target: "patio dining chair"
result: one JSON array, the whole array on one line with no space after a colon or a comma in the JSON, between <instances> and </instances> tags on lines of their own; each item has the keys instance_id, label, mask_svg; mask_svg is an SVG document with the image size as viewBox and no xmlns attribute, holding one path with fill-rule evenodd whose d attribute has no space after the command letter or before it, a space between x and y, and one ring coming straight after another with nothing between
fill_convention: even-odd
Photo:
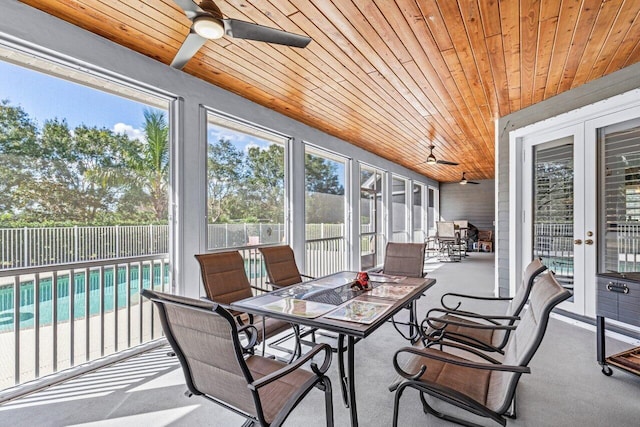
<instances>
[{"instance_id":1,"label":"patio dining chair","mask_svg":"<svg viewBox=\"0 0 640 427\"><path fill-rule=\"evenodd\" d=\"M455 230L455 223L452 221L438 221L436 224L436 241L439 248L440 260L453 261L460 261L461 259L460 234Z\"/></svg>"},{"instance_id":2,"label":"patio dining chair","mask_svg":"<svg viewBox=\"0 0 640 427\"><path fill-rule=\"evenodd\" d=\"M268 283L274 288L279 288L300 283L305 279L313 279L313 277L301 274L296 263L294 253L290 246L286 245L279 245L277 246L267 246L258 248L262 255L269 280Z\"/></svg>"},{"instance_id":3,"label":"patio dining chair","mask_svg":"<svg viewBox=\"0 0 640 427\"><path fill-rule=\"evenodd\" d=\"M264 289L251 286L245 270L244 260L238 251L220 252L194 255L200 265L202 277L207 298L212 301L227 306L233 302L254 296L251 288L264 291ZM262 316L255 316L246 313L230 310L240 326L249 323L254 325L258 331L258 342L262 342L262 353L265 354L266 340L290 329L296 339L291 361L301 352L298 336L298 326L281 320Z\"/></svg>"},{"instance_id":4,"label":"patio dining chair","mask_svg":"<svg viewBox=\"0 0 640 427\"><path fill-rule=\"evenodd\" d=\"M382 269L378 271L386 275L420 278L425 277L424 268L426 243L400 243L390 242L386 245L384 264ZM416 304L413 302L405 307L409 312L409 321L400 321L394 316L390 320L398 333L404 338L412 342L418 338L420 333L417 321ZM407 334L400 330L399 325L409 326L409 333Z\"/></svg>"},{"instance_id":5,"label":"patio dining chair","mask_svg":"<svg viewBox=\"0 0 640 427\"><path fill-rule=\"evenodd\" d=\"M455 293L445 293L441 298L441 304L443 308L436 308L429 310L421 326L423 337L423 343L431 345L447 340L455 341L466 345L475 347L483 351L502 353L516 322L519 320L519 316L529 298L532 289L536 280L547 268L537 257L525 268L522 280L513 298L507 297L488 297ZM480 301L489 305L498 305L492 311L483 313L474 312L466 309L472 301ZM496 314L508 300L505 314Z\"/></svg>"},{"instance_id":6,"label":"patio dining chair","mask_svg":"<svg viewBox=\"0 0 640 427\"><path fill-rule=\"evenodd\" d=\"M267 246L258 248L262 255L268 278L267 282L272 288L277 289L301 283L305 279L315 279L311 276L301 274L297 266L294 253L289 245L279 245L275 246ZM304 328L306 329L297 331L300 344L311 345L315 345L315 333L318 328ZM287 337L283 337L277 341L270 344L271 347L281 351L289 351L280 344L291 336ZM302 339L311 334L311 343Z\"/></svg>"},{"instance_id":7,"label":"patio dining chair","mask_svg":"<svg viewBox=\"0 0 640 427\"><path fill-rule=\"evenodd\" d=\"M570 297L571 293L565 289L558 283L553 274L549 272L540 278L531 291L530 303L515 331L510 335L502 363L473 349L467 349L471 353L483 358L484 362L478 362L434 348L405 347L396 352L393 359L393 365L401 379L390 386L390 390L395 391L393 427L398 425L400 399L406 388L412 388L419 392L424 412L449 421L468 426L478 426L470 421L441 412L433 408L431 400L438 399L480 416L489 418L504 426L508 420L504 417L516 418L515 398L516 388L522 373L530 373L529 363L539 347L545 333L551 311L557 304ZM459 350L466 347L453 344Z\"/></svg>"},{"instance_id":8,"label":"patio dining chair","mask_svg":"<svg viewBox=\"0 0 640 427\"><path fill-rule=\"evenodd\" d=\"M468 232L469 224L468 220L455 220L454 223L455 230L457 230L459 238L459 243L461 252L461 256L467 257L468 245Z\"/></svg>"},{"instance_id":9,"label":"patio dining chair","mask_svg":"<svg viewBox=\"0 0 640 427\"><path fill-rule=\"evenodd\" d=\"M185 377L189 398L193 395L201 396L248 419L242 426L281 426L294 408L315 387L325 392L326 426L333 426L333 410L331 381L325 374L331 364L332 352L328 345L321 343L291 364L256 355L246 355L238 335L244 332L249 338L249 345L256 340L258 332L254 325L247 324L239 327L230 313L217 303L165 294L144 289L142 295L152 301L157 308L165 336L179 360ZM323 351L325 356L320 367L311 359L315 356L319 356ZM304 364L311 361L309 370L302 368Z\"/></svg>"}]
</instances>

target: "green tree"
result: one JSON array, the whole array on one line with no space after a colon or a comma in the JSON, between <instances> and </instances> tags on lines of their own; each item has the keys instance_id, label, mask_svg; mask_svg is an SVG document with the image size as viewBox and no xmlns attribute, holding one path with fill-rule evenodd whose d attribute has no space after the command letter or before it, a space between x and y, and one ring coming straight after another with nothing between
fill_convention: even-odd
<instances>
[{"instance_id":1,"label":"green tree","mask_svg":"<svg viewBox=\"0 0 640 427\"><path fill-rule=\"evenodd\" d=\"M33 222L70 221L81 223L91 223L117 210L118 203L125 191L126 184L132 177L124 162L131 142L127 136L115 134L109 130L81 125L71 130L65 120L53 119L46 121L39 132L36 125L21 108L11 106L3 100L0 110L0 176L12 178L3 183L3 198L1 202L12 214L14 219Z\"/></svg>"},{"instance_id":2,"label":"green tree","mask_svg":"<svg viewBox=\"0 0 640 427\"><path fill-rule=\"evenodd\" d=\"M336 163L318 156L306 154L305 159L305 186L307 192L321 193L325 194L344 195L344 188L339 182Z\"/></svg>"},{"instance_id":3,"label":"green tree","mask_svg":"<svg viewBox=\"0 0 640 427\"><path fill-rule=\"evenodd\" d=\"M247 210L248 216L261 222L272 222L279 223L284 222L284 178L285 174L284 147L277 144L271 144L268 148L264 149L257 146L250 147L247 153L247 168L250 173L246 188L245 198L249 203Z\"/></svg>"},{"instance_id":4,"label":"green tree","mask_svg":"<svg viewBox=\"0 0 640 427\"><path fill-rule=\"evenodd\" d=\"M134 199L141 199L138 207L144 211L150 208L156 221L166 221L168 217L168 189L169 167L169 127L166 121L164 112L157 110L145 109L144 114L145 121L144 126L144 141L132 141L129 147L128 156L128 165L135 173L134 185L123 199L127 201L128 206L135 205Z\"/></svg>"},{"instance_id":5,"label":"green tree","mask_svg":"<svg viewBox=\"0 0 640 427\"><path fill-rule=\"evenodd\" d=\"M24 161L25 156L32 158L37 154L37 124L31 120L26 112L20 107L10 106L8 100L1 100L0 105L0 210L4 213L4 217L12 216L16 213L12 202L13 196L21 182L31 179L32 171L28 163Z\"/></svg>"},{"instance_id":6,"label":"green tree","mask_svg":"<svg viewBox=\"0 0 640 427\"><path fill-rule=\"evenodd\" d=\"M344 187L340 184L337 169L337 164L330 160L311 154L306 154L305 159L305 185L306 189L305 206L305 221L308 223L344 223Z\"/></svg>"},{"instance_id":7,"label":"green tree","mask_svg":"<svg viewBox=\"0 0 640 427\"><path fill-rule=\"evenodd\" d=\"M243 152L235 147L228 139L221 139L217 142L208 146L207 169L208 202L207 200L208 223L213 223L223 220L229 220L229 211L233 210L233 206L237 205L239 193L246 178L246 173Z\"/></svg>"}]
</instances>

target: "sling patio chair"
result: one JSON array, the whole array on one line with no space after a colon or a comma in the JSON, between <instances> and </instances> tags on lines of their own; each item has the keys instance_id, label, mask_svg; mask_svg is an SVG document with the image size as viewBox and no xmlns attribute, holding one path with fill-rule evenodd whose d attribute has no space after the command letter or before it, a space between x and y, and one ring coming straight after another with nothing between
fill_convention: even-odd
<instances>
[{"instance_id":1,"label":"sling patio chair","mask_svg":"<svg viewBox=\"0 0 640 427\"><path fill-rule=\"evenodd\" d=\"M239 339L239 333L247 334L249 346L256 342L258 331L254 325L249 324L239 327L231 314L219 304L205 300L200 300L165 294L144 289L141 294L153 302L157 308L165 336L179 360L185 377L189 398L193 395L201 396L247 418L243 426L281 426L294 408L315 387L325 392L326 426L333 426L333 410L331 381L325 374L331 364L332 352L328 345L321 343L291 364L256 355L247 355ZM302 366L324 351L324 360L319 368L315 362L310 362L310 371Z\"/></svg>"},{"instance_id":2,"label":"sling patio chair","mask_svg":"<svg viewBox=\"0 0 640 427\"><path fill-rule=\"evenodd\" d=\"M301 274L297 266L294 253L290 246L286 245L278 245L276 246L266 246L258 248L262 255L268 278L267 282L272 288L277 289L301 283L306 279L315 279L311 276ZM316 345L315 334L318 328L306 328L303 331L299 330L298 335L299 343L307 345ZM271 347L281 351L287 351L289 350L279 344L289 338L285 336L270 344ZM310 342L302 339L310 334L312 338Z\"/></svg>"},{"instance_id":3,"label":"sling patio chair","mask_svg":"<svg viewBox=\"0 0 640 427\"><path fill-rule=\"evenodd\" d=\"M461 261L461 253L460 234L456 230L454 221L438 221L436 224L436 240L439 250L439 259L442 261Z\"/></svg>"},{"instance_id":4,"label":"sling patio chair","mask_svg":"<svg viewBox=\"0 0 640 427\"><path fill-rule=\"evenodd\" d=\"M245 270L243 258L238 251L220 252L194 255L200 264L206 295L209 300L227 307L230 303L254 296L251 288L264 291L263 289L251 286ZM255 316L246 313L230 310L240 326L246 323L253 324L258 331L258 342L262 342L262 353L265 354L266 340L275 336L291 328L295 339L295 346L293 351L286 349L291 355L291 360L301 353L299 338L299 327L282 320L261 316Z\"/></svg>"},{"instance_id":5,"label":"sling patio chair","mask_svg":"<svg viewBox=\"0 0 640 427\"><path fill-rule=\"evenodd\" d=\"M384 264L382 269L374 271L385 275L421 278L425 276L424 269L426 243L400 243L390 242L386 245ZM390 320L398 333L404 338L413 342L419 337L420 333L419 326L417 322L416 304L413 302L405 307L409 312L409 321L402 321L395 319L395 316ZM400 330L399 325L409 326L409 333L407 334Z\"/></svg>"},{"instance_id":6,"label":"sling patio chair","mask_svg":"<svg viewBox=\"0 0 640 427\"><path fill-rule=\"evenodd\" d=\"M433 344L446 340L454 341L478 348L483 351L503 353L504 348L509 338L509 334L513 330L521 312L524 308L536 280L547 268L537 257L525 268L522 281L513 298L505 297L486 297L454 293L445 293L441 298L442 308L436 308L427 312L426 318L422 322L421 329L423 336L423 343L429 343ZM466 304L464 308L473 300L487 302L491 305L499 305L500 309L505 302L509 301L505 314L481 313L463 310L463 300ZM453 301L457 302L455 306L451 305Z\"/></svg>"},{"instance_id":7,"label":"sling patio chair","mask_svg":"<svg viewBox=\"0 0 640 427\"><path fill-rule=\"evenodd\" d=\"M262 254L269 280L268 283L275 289L284 287L303 282L303 279L313 279L315 278L300 273L296 263L294 253L290 246L286 245L279 245L277 246L267 246L258 248Z\"/></svg>"},{"instance_id":8,"label":"sling patio chair","mask_svg":"<svg viewBox=\"0 0 640 427\"><path fill-rule=\"evenodd\" d=\"M393 365L401 379L390 386L390 391L395 391L393 427L398 425L400 399L405 389L412 388L419 392L424 412L449 421L468 426L478 426L471 421L441 412L433 407L431 400L438 399L480 416L489 418L504 426L508 420L504 417L516 417L515 392L522 373L530 373L529 363L539 347L545 333L551 311L559 303L570 297L571 293L562 287L550 271L540 278L532 289L529 307L524 313L521 320L509 338L502 363L477 350L455 343L444 343L443 347L451 346L458 351L465 350L484 360L480 362L432 348L405 347L396 352L393 359Z\"/></svg>"}]
</instances>

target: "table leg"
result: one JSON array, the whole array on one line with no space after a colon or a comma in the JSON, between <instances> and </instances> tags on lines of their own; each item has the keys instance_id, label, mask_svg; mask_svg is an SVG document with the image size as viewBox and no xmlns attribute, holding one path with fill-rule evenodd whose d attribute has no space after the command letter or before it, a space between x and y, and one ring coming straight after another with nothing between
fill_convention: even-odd
<instances>
[{"instance_id":1,"label":"table leg","mask_svg":"<svg viewBox=\"0 0 640 427\"><path fill-rule=\"evenodd\" d=\"M356 403L355 394L355 366L354 362L355 342L355 338L351 336L348 337L347 372L347 378L348 384L350 409L351 423L351 427L357 427L358 423Z\"/></svg>"},{"instance_id":2,"label":"table leg","mask_svg":"<svg viewBox=\"0 0 640 427\"><path fill-rule=\"evenodd\" d=\"M339 373L343 402L346 408L349 408L349 396L347 392L347 387L348 381L347 377L345 373L344 358L344 341L345 335L339 333L338 340L338 357Z\"/></svg>"},{"instance_id":3,"label":"table leg","mask_svg":"<svg viewBox=\"0 0 640 427\"><path fill-rule=\"evenodd\" d=\"M355 394L355 365L354 358L356 338L349 336L347 339L347 345L346 349L347 353L347 368L345 373L344 358L344 335L340 334L338 338L338 355L339 373L343 399L345 406L350 409L351 427L357 427L358 425L357 412Z\"/></svg>"},{"instance_id":4,"label":"table leg","mask_svg":"<svg viewBox=\"0 0 640 427\"><path fill-rule=\"evenodd\" d=\"M410 303L409 316L409 323L410 325L409 330L410 341L413 345L417 340L418 331L419 331L417 323L416 304L416 300L414 300Z\"/></svg>"}]
</instances>

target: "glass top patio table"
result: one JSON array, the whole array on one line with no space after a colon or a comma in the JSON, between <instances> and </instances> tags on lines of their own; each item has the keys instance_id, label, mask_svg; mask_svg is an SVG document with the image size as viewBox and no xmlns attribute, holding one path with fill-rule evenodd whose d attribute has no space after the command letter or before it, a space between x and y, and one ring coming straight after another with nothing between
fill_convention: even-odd
<instances>
[{"instance_id":1,"label":"glass top patio table","mask_svg":"<svg viewBox=\"0 0 640 427\"><path fill-rule=\"evenodd\" d=\"M303 325L320 328L360 338L366 337L405 306L416 300L428 289L436 283L434 278L415 278L370 274L370 289L364 290L352 288L357 272L343 271L326 276L232 303L229 307L235 310L276 318ZM357 310L375 309L377 316L358 316L356 312L350 320L339 320L338 317L348 318L337 314L344 314L345 308L352 313Z\"/></svg>"},{"instance_id":2,"label":"glass top patio table","mask_svg":"<svg viewBox=\"0 0 640 427\"><path fill-rule=\"evenodd\" d=\"M231 309L280 319L293 323L338 333L338 358L341 389L345 406L350 409L351 426L358 426L355 390L355 343L371 334L404 307L415 303L436 281L431 278L412 278L369 273L371 289L364 290L351 288L357 273L350 271L344 271L242 300L230 304ZM345 374L344 357L346 349L347 369ZM347 339L346 348L343 342Z\"/></svg>"}]
</instances>

